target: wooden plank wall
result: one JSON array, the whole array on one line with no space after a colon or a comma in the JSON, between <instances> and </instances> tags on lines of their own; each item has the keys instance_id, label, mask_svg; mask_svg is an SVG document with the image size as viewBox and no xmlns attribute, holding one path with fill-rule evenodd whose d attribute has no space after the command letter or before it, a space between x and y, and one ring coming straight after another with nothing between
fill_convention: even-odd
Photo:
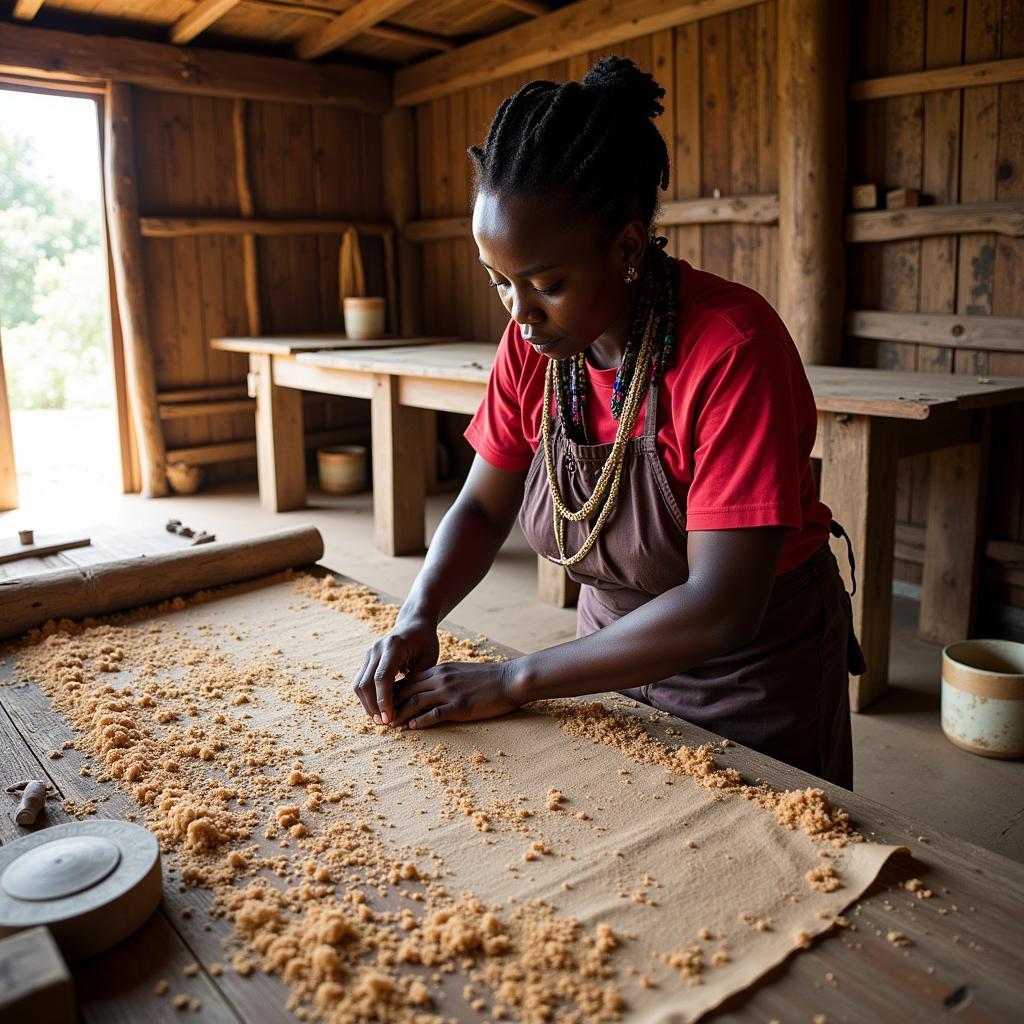
<instances>
[{"instance_id":1,"label":"wooden plank wall","mask_svg":"<svg viewBox=\"0 0 1024 1024\"><path fill-rule=\"evenodd\" d=\"M673 176L668 200L711 196L716 188L724 195L771 192L777 190L777 159L775 149L775 32L777 12L774 0L763 4L629 41L616 47L561 61L421 105L415 108L420 218L460 216L469 212L471 169L466 146L481 143L499 101L533 78L564 80L581 77L596 60L610 52L629 57L656 77L667 90L666 113L657 121L671 147ZM453 333L476 340L498 342L508 318L488 285L471 238L423 244L425 328L428 333ZM753 286L774 302L776 297L775 246L777 227L752 225L670 228L670 251L712 271Z\"/></svg>"},{"instance_id":2,"label":"wooden plank wall","mask_svg":"<svg viewBox=\"0 0 1024 1024\"><path fill-rule=\"evenodd\" d=\"M927 201L941 204L1024 198L1024 83L919 94L850 105L850 181L920 189ZM851 308L908 312L1024 316L1024 240L992 235L966 235L849 247L848 303ZM1024 5L1018 0L863 0L853 21L852 77L857 79L1024 56ZM1019 407L995 415L985 531L987 540L1019 542L1024 539L1024 412ZM849 364L970 375L1024 374L1024 353L975 351L923 344L847 339L844 354ZM899 479L897 533L915 540L926 518L928 482L927 458L904 461ZM1020 574L989 573L985 581L986 598L1024 607L1024 587L1011 582ZM918 557L897 560L897 577L919 584L922 566ZM913 555L913 544L900 547L898 553Z\"/></svg>"},{"instance_id":3,"label":"wooden plank wall","mask_svg":"<svg viewBox=\"0 0 1024 1024\"><path fill-rule=\"evenodd\" d=\"M256 216L385 219L380 160L380 117L330 107L253 102L247 104L248 162ZM241 235L143 239L149 317L160 391L244 382L248 366L245 356L210 350L210 337L247 334ZM239 215L232 124L232 100L141 90L136 90L136 162L140 191L140 212L145 215ZM259 238L258 251L264 333L342 329L337 284L337 260L340 238L325 236ZM164 421L167 448L253 438L255 421L251 412ZM328 429L369 419L363 402L310 395L306 404L308 430ZM369 290L383 295L383 261L379 243L364 246ZM253 462L206 466L207 478L213 481L253 474Z\"/></svg>"}]
</instances>

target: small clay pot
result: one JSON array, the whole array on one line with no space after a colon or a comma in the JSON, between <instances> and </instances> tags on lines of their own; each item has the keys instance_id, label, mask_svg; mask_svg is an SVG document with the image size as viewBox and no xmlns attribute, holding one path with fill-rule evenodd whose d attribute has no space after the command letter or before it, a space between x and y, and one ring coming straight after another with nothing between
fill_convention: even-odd
<instances>
[{"instance_id":1,"label":"small clay pot","mask_svg":"<svg viewBox=\"0 0 1024 1024\"><path fill-rule=\"evenodd\" d=\"M181 494L195 494L200 488L203 481L203 468L184 461L177 461L166 464L166 472L168 481L175 492Z\"/></svg>"},{"instance_id":2,"label":"small clay pot","mask_svg":"<svg viewBox=\"0 0 1024 1024\"><path fill-rule=\"evenodd\" d=\"M383 337L385 328L385 299L381 297L346 297L343 301L343 308L346 337L356 340L371 340Z\"/></svg>"},{"instance_id":3,"label":"small clay pot","mask_svg":"<svg viewBox=\"0 0 1024 1024\"><path fill-rule=\"evenodd\" d=\"M366 487L367 450L365 446L357 445L334 445L318 448L317 453L319 480L322 491L333 494L350 494L362 492Z\"/></svg>"}]
</instances>

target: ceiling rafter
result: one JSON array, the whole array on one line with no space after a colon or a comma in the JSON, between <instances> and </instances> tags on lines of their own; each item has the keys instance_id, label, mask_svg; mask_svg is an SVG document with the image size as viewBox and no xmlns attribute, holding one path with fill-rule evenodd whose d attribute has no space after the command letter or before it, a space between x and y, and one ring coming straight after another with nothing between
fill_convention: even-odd
<instances>
[{"instance_id":1,"label":"ceiling rafter","mask_svg":"<svg viewBox=\"0 0 1024 1024\"><path fill-rule=\"evenodd\" d=\"M337 48L381 22L400 9L409 5L410 0L361 0L323 27L312 30L299 40L295 48L295 55L301 59L311 60L319 57Z\"/></svg>"},{"instance_id":2,"label":"ceiling rafter","mask_svg":"<svg viewBox=\"0 0 1024 1024\"><path fill-rule=\"evenodd\" d=\"M501 6L508 7L523 13L533 16L540 16L551 12L551 7L540 0L491 0Z\"/></svg>"},{"instance_id":3,"label":"ceiling rafter","mask_svg":"<svg viewBox=\"0 0 1024 1024\"><path fill-rule=\"evenodd\" d=\"M239 0L201 0L196 6L172 25L169 34L170 42L179 45L187 44L207 28L226 14L239 3Z\"/></svg>"},{"instance_id":4,"label":"ceiling rafter","mask_svg":"<svg viewBox=\"0 0 1024 1024\"><path fill-rule=\"evenodd\" d=\"M14 17L23 20L28 21L33 19L43 4L44 0L16 0L12 13Z\"/></svg>"}]
</instances>

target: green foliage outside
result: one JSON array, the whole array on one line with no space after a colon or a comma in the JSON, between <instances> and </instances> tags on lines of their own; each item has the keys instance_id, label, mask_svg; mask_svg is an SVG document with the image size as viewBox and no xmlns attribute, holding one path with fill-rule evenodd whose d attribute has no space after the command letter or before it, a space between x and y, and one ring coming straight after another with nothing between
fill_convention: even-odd
<instances>
[{"instance_id":1,"label":"green foliage outside","mask_svg":"<svg viewBox=\"0 0 1024 1024\"><path fill-rule=\"evenodd\" d=\"M105 260L102 253L98 204L84 204L79 198L47 181L34 167L34 154L30 142L7 133L0 125L0 327L9 395L14 409L108 408L112 401L107 324Z\"/></svg>"}]
</instances>

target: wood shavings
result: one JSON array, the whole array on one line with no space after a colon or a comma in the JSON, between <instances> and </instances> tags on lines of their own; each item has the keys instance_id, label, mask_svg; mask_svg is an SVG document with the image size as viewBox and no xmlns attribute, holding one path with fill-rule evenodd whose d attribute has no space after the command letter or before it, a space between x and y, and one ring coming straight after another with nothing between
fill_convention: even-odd
<instances>
[{"instance_id":1,"label":"wood shavings","mask_svg":"<svg viewBox=\"0 0 1024 1024\"><path fill-rule=\"evenodd\" d=\"M841 887L841 883L834 868L830 863L810 869L805 876L813 890L823 893L832 893Z\"/></svg>"},{"instance_id":2,"label":"wood shavings","mask_svg":"<svg viewBox=\"0 0 1024 1024\"><path fill-rule=\"evenodd\" d=\"M911 940L903 933L895 930L891 930L886 933L886 938L889 943L899 946L906 946L911 944Z\"/></svg>"}]
</instances>

